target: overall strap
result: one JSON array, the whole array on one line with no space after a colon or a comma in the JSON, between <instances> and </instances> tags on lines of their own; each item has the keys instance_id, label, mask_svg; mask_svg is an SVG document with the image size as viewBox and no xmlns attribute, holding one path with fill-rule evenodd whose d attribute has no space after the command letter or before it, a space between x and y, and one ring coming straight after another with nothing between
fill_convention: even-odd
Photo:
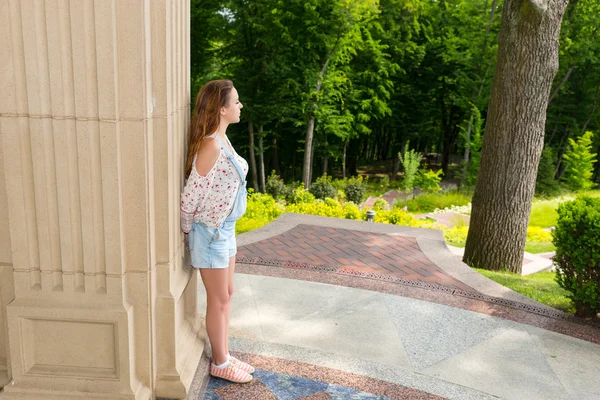
<instances>
[{"instance_id":1,"label":"overall strap","mask_svg":"<svg viewBox=\"0 0 600 400\"><path fill-rule=\"evenodd\" d=\"M229 150L227 146L225 146L219 137L215 135L210 135L212 136L205 136L208 138L212 138L216 139L221 147L225 152L227 156L230 161L234 166L242 182L245 180L245 177L243 169L238 162L235 157ZM228 138L226 139L233 150L233 147L230 142Z\"/></svg>"}]
</instances>

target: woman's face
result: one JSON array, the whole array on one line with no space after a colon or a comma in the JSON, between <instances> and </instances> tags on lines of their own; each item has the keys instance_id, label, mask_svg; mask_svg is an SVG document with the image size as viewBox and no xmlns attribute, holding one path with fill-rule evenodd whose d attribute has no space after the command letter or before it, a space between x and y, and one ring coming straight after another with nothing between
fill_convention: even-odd
<instances>
[{"instance_id":1,"label":"woman's face","mask_svg":"<svg viewBox=\"0 0 600 400\"><path fill-rule=\"evenodd\" d=\"M221 108L221 118L227 123L237 123L240 121L241 109L243 106L239 100L239 96L237 91L234 87L230 92L227 106Z\"/></svg>"}]
</instances>

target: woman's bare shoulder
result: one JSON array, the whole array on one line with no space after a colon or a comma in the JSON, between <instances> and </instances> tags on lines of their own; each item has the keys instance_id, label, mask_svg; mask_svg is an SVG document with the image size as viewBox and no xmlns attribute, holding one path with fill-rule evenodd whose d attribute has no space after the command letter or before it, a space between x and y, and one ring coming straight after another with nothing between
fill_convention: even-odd
<instances>
[{"instance_id":1,"label":"woman's bare shoulder","mask_svg":"<svg viewBox=\"0 0 600 400\"><path fill-rule=\"evenodd\" d=\"M219 143L214 139L206 138L208 139L204 139L200 146L197 156L195 167L197 172L200 176L205 176L209 173L216 162L219 158L221 149Z\"/></svg>"}]
</instances>

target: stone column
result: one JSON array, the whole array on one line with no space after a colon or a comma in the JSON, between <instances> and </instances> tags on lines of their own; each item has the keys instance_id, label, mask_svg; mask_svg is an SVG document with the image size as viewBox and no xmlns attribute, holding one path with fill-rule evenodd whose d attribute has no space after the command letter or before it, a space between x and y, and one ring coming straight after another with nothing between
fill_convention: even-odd
<instances>
[{"instance_id":1,"label":"stone column","mask_svg":"<svg viewBox=\"0 0 600 400\"><path fill-rule=\"evenodd\" d=\"M184 398L203 350L203 330L197 315L196 276L184 257L179 222L179 195L183 181L184 143L189 122L189 1L183 0L0 0L0 109L1 166L0 171L0 221L3 225L0 235L0 386L12 377L0 399L151 399L157 397Z\"/></svg>"}]
</instances>

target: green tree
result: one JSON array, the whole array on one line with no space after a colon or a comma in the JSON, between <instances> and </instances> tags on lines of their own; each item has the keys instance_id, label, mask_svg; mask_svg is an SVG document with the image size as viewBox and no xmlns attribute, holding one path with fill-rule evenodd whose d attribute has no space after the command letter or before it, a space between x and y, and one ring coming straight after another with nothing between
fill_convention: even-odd
<instances>
[{"instance_id":1,"label":"green tree","mask_svg":"<svg viewBox=\"0 0 600 400\"><path fill-rule=\"evenodd\" d=\"M564 180L568 187L575 191L581 191L590 189L595 185L592 179L594 168L594 163L597 161L596 154L592 153L592 143L593 133L588 131L576 140L569 139L570 146L563 158L567 161L566 170L564 176Z\"/></svg>"},{"instance_id":2,"label":"green tree","mask_svg":"<svg viewBox=\"0 0 600 400\"><path fill-rule=\"evenodd\" d=\"M545 147L541 156L537 174L535 191L535 195L550 196L557 194L559 190L559 184L557 180L555 180L556 155L551 147Z\"/></svg>"},{"instance_id":3,"label":"green tree","mask_svg":"<svg viewBox=\"0 0 600 400\"><path fill-rule=\"evenodd\" d=\"M403 167L404 171L403 187L406 193L412 193L422 157L422 154L417 152L413 149L409 149L409 143L407 142L404 149L404 152L398 153L398 157Z\"/></svg>"},{"instance_id":4,"label":"green tree","mask_svg":"<svg viewBox=\"0 0 600 400\"><path fill-rule=\"evenodd\" d=\"M481 150L483 139L483 123L484 123L479 110L474 104L473 107L471 116L466 128L461 126L461 138L465 143L465 147L468 151L465 156L467 159L463 161L463 165L462 180L467 186L472 187L476 184L477 177L479 169L481 157Z\"/></svg>"}]
</instances>

